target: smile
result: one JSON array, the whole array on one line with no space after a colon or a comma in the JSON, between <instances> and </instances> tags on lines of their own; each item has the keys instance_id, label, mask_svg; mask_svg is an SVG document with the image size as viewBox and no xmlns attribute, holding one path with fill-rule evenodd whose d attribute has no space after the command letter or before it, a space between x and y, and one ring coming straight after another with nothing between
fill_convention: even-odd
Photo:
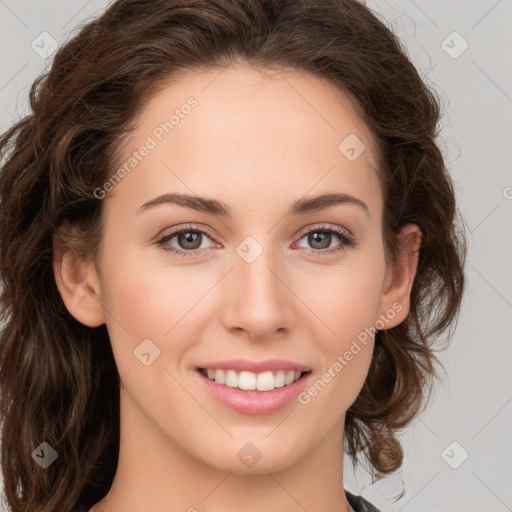
<instances>
[{"instance_id":1,"label":"smile","mask_svg":"<svg viewBox=\"0 0 512 512\"><path fill-rule=\"evenodd\" d=\"M303 372L296 370L280 370L272 371L270 370L259 373L255 373L250 371L237 371L233 369L215 369L199 368L202 374L211 380L221 385L242 390L271 391L277 388L288 386L300 379L302 375L310 372Z\"/></svg>"}]
</instances>

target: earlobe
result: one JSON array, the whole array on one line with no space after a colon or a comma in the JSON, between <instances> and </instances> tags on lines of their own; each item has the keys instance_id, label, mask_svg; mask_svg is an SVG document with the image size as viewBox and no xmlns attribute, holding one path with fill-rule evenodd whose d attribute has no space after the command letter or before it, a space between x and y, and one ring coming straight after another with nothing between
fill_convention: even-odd
<instances>
[{"instance_id":1,"label":"earlobe","mask_svg":"<svg viewBox=\"0 0 512 512\"><path fill-rule=\"evenodd\" d=\"M420 228L414 224L408 224L403 227L398 235L397 235L401 243L401 249L393 268L388 268L386 272L379 311L381 321L383 316L389 316L384 328L387 329L394 327L402 322L408 316L410 308L410 295L416 274L422 235ZM392 317L386 313L392 311Z\"/></svg>"},{"instance_id":2,"label":"earlobe","mask_svg":"<svg viewBox=\"0 0 512 512\"><path fill-rule=\"evenodd\" d=\"M71 248L60 248L54 251L53 269L57 286L67 310L77 320L88 327L97 327L105 323L105 317L102 305L99 279L93 262L79 255L77 251Z\"/></svg>"}]
</instances>

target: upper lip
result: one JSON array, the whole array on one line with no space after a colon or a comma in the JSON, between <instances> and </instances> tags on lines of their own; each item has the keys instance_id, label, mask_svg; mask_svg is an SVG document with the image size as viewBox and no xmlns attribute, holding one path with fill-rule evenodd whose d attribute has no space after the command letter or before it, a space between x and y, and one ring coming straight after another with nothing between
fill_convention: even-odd
<instances>
[{"instance_id":1,"label":"upper lip","mask_svg":"<svg viewBox=\"0 0 512 512\"><path fill-rule=\"evenodd\" d=\"M270 370L294 370L304 372L310 371L312 369L305 365L291 361L280 359L271 359L260 361L255 361L244 359L237 359L235 360L230 360L210 362L198 366L198 368L211 369L232 369L238 371L249 371L254 373L258 373Z\"/></svg>"}]
</instances>

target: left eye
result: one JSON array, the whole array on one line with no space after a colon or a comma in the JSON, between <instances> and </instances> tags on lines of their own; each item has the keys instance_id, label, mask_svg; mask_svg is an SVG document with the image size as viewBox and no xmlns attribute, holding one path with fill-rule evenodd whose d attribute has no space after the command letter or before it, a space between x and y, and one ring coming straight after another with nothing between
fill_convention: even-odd
<instances>
[{"instance_id":1,"label":"left eye","mask_svg":"<svg viewBox=\"0 0 512 512\"><path fill-rule=\"evenodd\" d=\"M185 229L177 230L159 239L158 244L164 250L185 255L189 254L193 254L202 249L202 238L205 237L210 238L206 232L195 228L191 229ZM178 248L172 247L168 243L175 238L177 238Z\"/></svg>"},{"instance_id":2,"label":"left eye","mask_svg":"<svg viewBox=\"0 0 512 512\"><path fill-rule=\"evenodd\" d=\"M300 240L307 238L307 243L315 249L319 250L331 248L331 243L333 240L333 235L339 239L342 239L342 236L336 232L332 230L327 230L313 229L304 235Z\"/></svg>"}]
</instances>

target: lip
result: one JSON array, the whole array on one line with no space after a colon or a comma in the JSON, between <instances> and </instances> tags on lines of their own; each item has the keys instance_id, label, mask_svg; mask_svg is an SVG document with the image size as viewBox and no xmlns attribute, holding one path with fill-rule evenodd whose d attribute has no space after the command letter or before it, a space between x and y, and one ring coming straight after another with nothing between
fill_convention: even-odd
<instances>
[{"instance_id":1,"label":"lip","mask_svg":"<svg viewBox=\"0 0 512 512\"><path fill-rule=\"evenodd\" d=\"M271 359L260 361L254 361L247 359L236 359L234 360L217 361L198 365L197 368L210 369L222 369L226 370L231 369L238 371L250 371L254 373L259 373L270 370L294 370L304 372L310 371L311 368L302 364L282 359Z\"/></svg>"},{"instance_id":2,"label":"lip","mask_svg":"<svg viewBox=\"0 0 512 512\"><path fill-rule=\"evenodd\" d=\"M229 387L211 380L196 368L195 372L210 395L220 403L238 412L246 414L258 415L269 414L278 411L296 399L297 395L303 391L312 375L311 372L303 375L296 381L289 385L269 391L245 390Z\"/></svg>"}]
</instances>

